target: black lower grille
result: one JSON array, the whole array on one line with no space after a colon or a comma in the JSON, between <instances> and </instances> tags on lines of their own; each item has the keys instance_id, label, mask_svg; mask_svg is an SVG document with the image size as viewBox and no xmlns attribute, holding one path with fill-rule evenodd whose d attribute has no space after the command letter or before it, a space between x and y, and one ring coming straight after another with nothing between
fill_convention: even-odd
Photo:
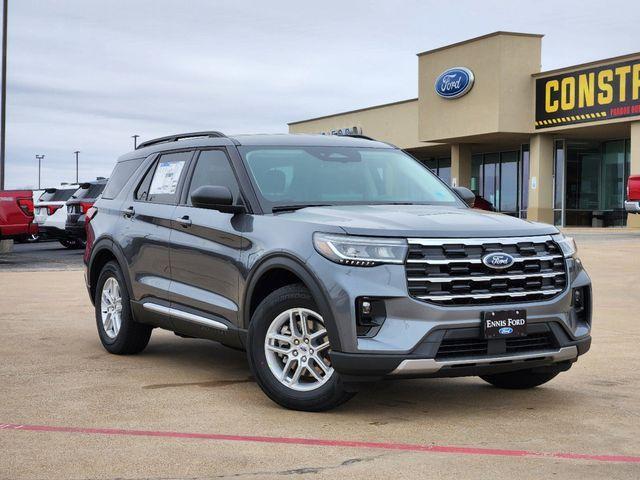
<instances>
[{"instance_id":1,"label":"black lower grille","mask_svg":"<svg viewBox=\"0 0 640 480\"><path fill-rule=\"evenodd\" d=\"M442 341L436 355L436 360L453 359L460 359L485 356L489 354L490 344L491 342L491 355L511 354L515 354L549 350L557 348L557 344L551 332L542 332L540 333L533 333L523 337L489 340L478 338L456 339L446 339Z\"/></svg>"}]
</instances>

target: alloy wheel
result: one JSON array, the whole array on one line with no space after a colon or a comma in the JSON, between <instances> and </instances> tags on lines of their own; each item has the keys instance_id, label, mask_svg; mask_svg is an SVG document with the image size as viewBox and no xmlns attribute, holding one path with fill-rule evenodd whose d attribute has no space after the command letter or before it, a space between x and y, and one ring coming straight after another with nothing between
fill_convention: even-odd
<instances>
[{"instance_id":1,"label":"alloy wheel","mask_svg":"<svg viewBox=\"0 0 640 480\"><path fill-rule=\"evenodd\" d=\"M122 321L122 297L119 283L115 277L109 277L103 284L101 298L101 318L104 331L110 339L114 339L119 333Z\"/></svg>"},{"instance_id":2,"label":"alloy wheel","mask_svg":"<svg viewBox=\"0 0 640 480\"><path fill-rule=\"evenodd\" d=\"M312 391L322 386L330 379L334 372L329 357L330 346L327 332L322 317L317 313L309 309L301 308L295 308L284 311L273 320L268 329L265 337L264 348L268 365L272 373L279 382L288 388L298 391Z\"/></svg>"}]
</instances>

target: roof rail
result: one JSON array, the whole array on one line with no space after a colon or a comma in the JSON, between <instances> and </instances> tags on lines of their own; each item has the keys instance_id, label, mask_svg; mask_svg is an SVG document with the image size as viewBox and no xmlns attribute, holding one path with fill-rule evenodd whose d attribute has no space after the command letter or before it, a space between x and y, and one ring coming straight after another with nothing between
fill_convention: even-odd
<instances>
[{"instance_id":1,"label":"roof rail","mask_svg":"<svg viewBox=\"0 0 640 480\"><path fill-rule=\"evenodd\" d=\"M178 134L162 137L161 137L143 142L137 145L136 149L141 149L153 145L161 143L174 142L179 140L188 138L205 137L217 138L222 137L226 137L226 135L221 132L217 131L203 131L199 132L194 132L190 133Z\"/></svg>"},{"instance_id":2,"label":"roof rail","mask_svg":"<svg viewBox=\"0 0 640 480\"><path fill-rule=\"evenodd\" d=\"M368 136L363 135L359 134L344 134L340 136L342 136L354 138L364 139L366 140L377 141L377 140Z\"/></svg>"}]
</instances>

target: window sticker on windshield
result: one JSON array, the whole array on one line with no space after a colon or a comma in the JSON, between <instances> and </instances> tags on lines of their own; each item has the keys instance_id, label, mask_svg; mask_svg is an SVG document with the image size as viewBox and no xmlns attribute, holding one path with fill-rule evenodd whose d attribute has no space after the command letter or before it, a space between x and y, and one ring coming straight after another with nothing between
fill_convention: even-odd
<instances>
[{"instance_id":1,"label":"window sticker on windshield","mask_svg":"<svg viewBox=\"0 0 640 480\"><path fill-rule=\"evenodd\" d=\"M175 194L180 176L185 163L185 161L176 161L172 162L160 162L155 172L149 191L149 195L166 194Z\"/></svg>"}]
</instances>

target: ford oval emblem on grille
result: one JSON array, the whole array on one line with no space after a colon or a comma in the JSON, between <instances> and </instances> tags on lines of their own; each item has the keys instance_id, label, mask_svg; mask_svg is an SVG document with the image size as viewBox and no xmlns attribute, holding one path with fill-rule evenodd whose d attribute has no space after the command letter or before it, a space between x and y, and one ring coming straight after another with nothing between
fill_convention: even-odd
<instances>
[{"instance_id":1,"label":"ford oval emblem on grille","mask_svg":"<svg viewBox=\"0 0 640 480\"><path fill-rule=\"evenodd\" d=\"M491 253L482 257L482 261L487 267L495 269L504 269L508 268L514 264L514 259L511 255L504 253Z\"/></svg>"},{"instance_id":2,"label":"ford oval emblem on grille","mask_svg":"<svg viewBox=\"0 0 640 480\"><path fill-rule=\"evenodd\" d=\"M509 327L503 327L499 329L499 333L502 335L507 335L513 333L513 328Z\"/></svg>"}]
</instances>

